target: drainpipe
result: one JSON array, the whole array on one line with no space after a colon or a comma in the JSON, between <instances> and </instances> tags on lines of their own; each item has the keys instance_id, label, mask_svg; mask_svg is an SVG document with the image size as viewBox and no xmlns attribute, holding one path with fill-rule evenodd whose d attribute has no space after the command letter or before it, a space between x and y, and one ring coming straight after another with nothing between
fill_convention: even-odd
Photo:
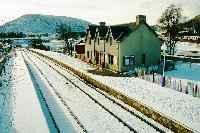
<instances>
[{"instance_id":1,"label":"drainpipe","mask_svg":"<svg viewBox=\"0 0 200 133\"><path fill-rule=\"evenodd\" d=\"M93 52L94 58L94 62L96 62L95 49L95 37L94 39L94 54Z\"/></svg>"},{"instance_id":2,"label":"drainpipe","mask_svg":"<svg viewBox=\"0 0 200 133\"><path fill-rule=\"evenodd\" d=\"M120 56L119 58L120 54L120 49L119 44L121 43L117 42L118 46L118 72L120 69Z\"/></svg>"},{"instance_id":3,"label":"drainpipe","mask_svg":"<svg viewBox=\"0 0 200 133\"><path fill-rule=\"evenodd\" d=\"M106 55L105 48L105 38L104 40L104 61L103 68L105 68L105 53Z\"/></svg>"}]
</instances>

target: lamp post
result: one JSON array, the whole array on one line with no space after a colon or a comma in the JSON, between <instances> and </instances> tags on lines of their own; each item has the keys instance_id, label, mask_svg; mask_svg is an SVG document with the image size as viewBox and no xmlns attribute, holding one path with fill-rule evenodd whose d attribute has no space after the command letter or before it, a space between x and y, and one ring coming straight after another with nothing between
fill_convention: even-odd
<instances>
[{"instance_id":1,"label":"lamp post","mask_svg":"<svg viewBox=\"0 0 200 133\"><path fill-rule=\"evenodd\" d=\"M165 66L166 62L165 64L166 60L166 57L165 59L167 47L165 41L161 47L162 52L163 51L164 60L163 61L163 68L162 79L161 84L163 88L165 85Z\"/></svg>"}]
</instances>

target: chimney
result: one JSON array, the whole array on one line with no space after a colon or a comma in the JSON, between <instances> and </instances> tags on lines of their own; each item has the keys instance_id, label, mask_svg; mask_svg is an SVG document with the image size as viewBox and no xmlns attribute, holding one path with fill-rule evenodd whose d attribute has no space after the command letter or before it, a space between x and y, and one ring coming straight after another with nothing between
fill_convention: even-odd
<instances>
[{"instance_id":1,"label":"chimney","mask_svg":"<svg viewBox=\"0 0 200 133\"><path fill-rule=\"evenodd\" d=\"M106 26L106 22L99 22L99 25L102 26Z\"/></svg>"},{"instance_id":2,"label":"chimney","mask_svg":"<svg viewBox=\"0 0 200 133\"><path fill-rule=\"evenodd\" d=\"M138 25L142 23L146 23L146 16L144 15L137 15L136 18L136 25Z\"/></svg>"}]
</instances>

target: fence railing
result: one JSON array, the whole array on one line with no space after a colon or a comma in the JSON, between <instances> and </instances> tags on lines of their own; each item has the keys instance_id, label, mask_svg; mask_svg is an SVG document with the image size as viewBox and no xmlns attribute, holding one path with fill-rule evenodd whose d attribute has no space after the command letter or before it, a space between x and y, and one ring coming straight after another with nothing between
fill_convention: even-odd
<instances>
[{"instance_id":1,"label":"fence railing","mask_svg":"<svg viewBox=\"0 0 200 133\"><path fill-rule=\"evenodd\" d=\"M195 97L199 97L200 99L200 83L199 81L195 81L183 79L181 79L173 77L165 77L165 87L170 88L177 91L187 94L191 95ZM162 81L162 75L158 74L148 74L142 73L144 74L138 75L138 78L144 79L144 80L148 81L161 85Z\"/></svg>"}]
</instances>

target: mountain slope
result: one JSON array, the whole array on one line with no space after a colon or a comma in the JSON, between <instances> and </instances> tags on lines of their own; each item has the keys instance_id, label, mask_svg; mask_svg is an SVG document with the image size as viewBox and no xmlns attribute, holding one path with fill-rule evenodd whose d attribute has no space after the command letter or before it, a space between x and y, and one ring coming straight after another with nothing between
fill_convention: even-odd
<instances>
[{"instance_id":1,"label":"mountain slope","mask_svg":"<svg viewBox=\"0 0 200 133\"><path fill-rule=\"evenodd\" d=\"M0 31L3 32L15 32L34 33L55 33L56 31L56 29L59 25L64 24L70 25L72 29L72 31L77 31L81 32L86 30L87 27L90 23L84 20L79 19L70 17L60 16L43 15L37 14L27 14L29 15L24 15L12 21L7 23L2 26L0 26Z\"/></svg>"},{"instance_id":2,"label":"mountain slope","mask_svg":"<svg viewBox=\"0 0 200 133\"><path fill-rule=\"evenodd\" d=\"M188 21L186 22L181 24L181 26L187 29L188 31L189 32L193 34L193 33L196 34L200 35L200 15L196 16Z\"/></svg>"}]
</instances>

